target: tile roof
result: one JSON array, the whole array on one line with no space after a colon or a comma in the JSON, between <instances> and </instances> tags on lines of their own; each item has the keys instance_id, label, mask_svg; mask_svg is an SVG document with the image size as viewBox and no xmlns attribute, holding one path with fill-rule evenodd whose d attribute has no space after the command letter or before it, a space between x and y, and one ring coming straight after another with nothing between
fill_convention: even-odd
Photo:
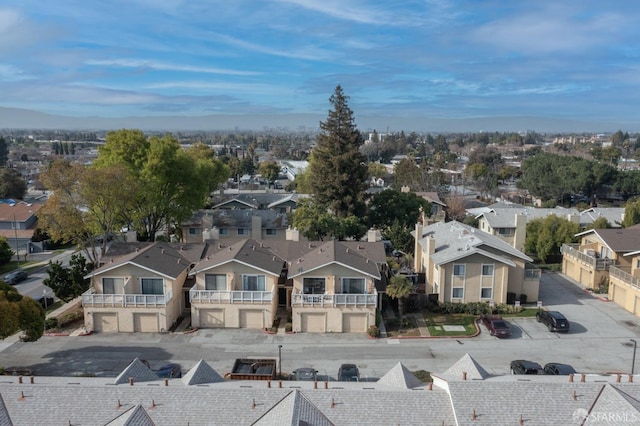
<instances>
[{"instance_id":1,"label":"tile roof","mask_svg":"<svg viewBox=\"0 0 640 426\"><path fill-rule=\"evenodd\" d=\"M377 383L401 389L409 389L423 385L424 384L399 361L392 369L379 379Z\"/></svg>"},{"instance_id":2,"label":"tile roof","mask_svg":"<svg viewBox=\"0 0 640 426\"><path fill-rule=\"evenodd\" d=\"M138 358L135 358L115 379L114 384L118 385L120 384L129 383L132 378L134 383L139 382L158 381L159 377L146 365Z\"/></svg>"},{"instance_id":3,"label":"tile roof","mask_svg":"<svg viewBox=\"0 0 640 426\"><path fill-rule=\"evenodd\" d=\"M207 362L201 359L194 367L190 369L188 373L183 376L181 380L186 385L197 385L202 384L217 383L225 381Z\"/></svg>"}]
</instances>

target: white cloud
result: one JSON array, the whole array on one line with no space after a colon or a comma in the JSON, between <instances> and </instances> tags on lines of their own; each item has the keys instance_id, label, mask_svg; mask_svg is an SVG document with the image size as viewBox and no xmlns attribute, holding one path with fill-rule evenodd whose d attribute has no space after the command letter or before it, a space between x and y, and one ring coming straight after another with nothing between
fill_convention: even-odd
<instances>
[{"instance_id":1,"label":"white cloud","mask_svg":"<svg viewBox=\"0 0 640 426\"><path fill-rule=\"evenodd\" d=\"M122 67L127 68L146 68L167 71L180 71L198 73L229 75L240 76L254 76L262 74L261 72L248 71L244 71L228 69L212 67L205 67L189 65L175 64L151 60L127 59L116 59L114 60L92 60L86 61L86 65L97 66Z\"/></svg>"}]
</instances>

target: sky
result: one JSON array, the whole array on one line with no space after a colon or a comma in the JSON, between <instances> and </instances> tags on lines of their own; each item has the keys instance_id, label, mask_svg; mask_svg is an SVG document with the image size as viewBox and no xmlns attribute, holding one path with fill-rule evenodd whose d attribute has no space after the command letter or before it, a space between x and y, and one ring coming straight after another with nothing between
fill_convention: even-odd
<instances>
[{"instance_id":1,"label":"sky","mask_svg":"<svg viewBox=\"0 0 640 426\"><path fill-rule=\"evenodd\" d=\"M592 122L617 122L634 127L640 107L640 2L630 0L610 1L575 0L495 1L398 0L390 1L356 0L123 0L95 1L77 0L0 0L0 106L71 116L125 117L134 116L201 116L211 114L271 115L326 114L330 107L328 100L338 83L343 87L356 118L368 116L410 119L465 119L483 117L541 117Z\"/></svg>"}]
</instances>

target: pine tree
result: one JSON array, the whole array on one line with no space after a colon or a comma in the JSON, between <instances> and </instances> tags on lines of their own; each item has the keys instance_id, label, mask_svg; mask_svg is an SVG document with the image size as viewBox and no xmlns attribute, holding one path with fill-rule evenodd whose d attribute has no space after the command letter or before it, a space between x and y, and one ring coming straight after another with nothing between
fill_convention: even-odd
<instances>
[{"instance_id":1,"label":"pine tree","mask_svg":"<svg viewBox=\"0 0 640 426\"><path fill-rule=\"evenodd\" d=\"M330 99L333 109L329 111L326 121L320 123L321 133L318 137L317 144L313 150L309 166L311 186L316 202L329 208L337 217L342 218L352 215L361 216L364 212L364 196L366 188L367 176L366 158L359 152L359 148L363 143L363 139L355 124L352 110L348 106L349 97L344 95L342 87L338 85Z\"/></svg>"}]
</instances>

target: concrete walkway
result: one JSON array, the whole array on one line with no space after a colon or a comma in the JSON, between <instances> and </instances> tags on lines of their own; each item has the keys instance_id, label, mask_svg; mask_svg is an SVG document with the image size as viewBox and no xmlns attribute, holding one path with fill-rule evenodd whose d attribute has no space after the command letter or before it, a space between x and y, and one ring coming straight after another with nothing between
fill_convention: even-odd
<instances>
[{"instance_id":1,"label":"concrete walkway","mask_svg":"<svg viewBox=\"0 0 640 426\"><path fill-rule=\"evenodd\" d=\"M431 337L429 330L428 330L426 322L423 315L421 314L413 314L413 317L418 327L419 332L421 337Z\"/></svg>"}]
</instances>

